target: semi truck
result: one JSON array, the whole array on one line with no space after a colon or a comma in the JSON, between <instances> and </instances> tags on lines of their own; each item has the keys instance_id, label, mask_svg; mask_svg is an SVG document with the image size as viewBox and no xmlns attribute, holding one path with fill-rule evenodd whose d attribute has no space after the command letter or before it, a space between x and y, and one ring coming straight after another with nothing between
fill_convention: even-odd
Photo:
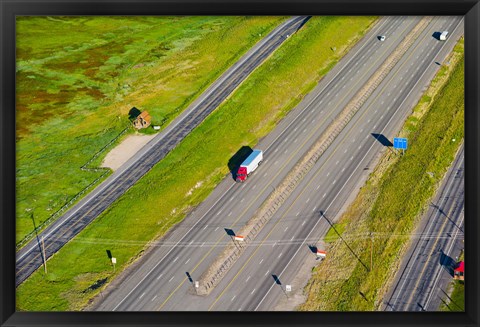
<instances>
[{"instance_id":1,"label":"semi truck","mask_svg":"<svg viewBox=\"0 0 480 327\"><path fill-rule=\"evenodd\" d=\"M260 150L253 150L253 151L242 163L238 169L236 175L236 181L239 182L244 182L251 173L262 163L263 159L263 152Z\"/></svg>"}]
</instances>

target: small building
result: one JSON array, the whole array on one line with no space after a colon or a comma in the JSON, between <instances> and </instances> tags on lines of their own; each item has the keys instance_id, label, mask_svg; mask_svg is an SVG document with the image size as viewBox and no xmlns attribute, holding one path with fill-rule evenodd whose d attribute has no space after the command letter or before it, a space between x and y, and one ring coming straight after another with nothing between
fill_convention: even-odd
<instances>
[{"instance_id":1,"label":"small building","mask_svg":"<svg viewBox=\"0 0 480 327\"><path fill-rule=\"evenodd\" d=\"M150 126L151 122L151 117L147 111L144 111L138 115L134 121L133 119L133 124L136 129L141 129Z\"/></svg>"},{"instance_id":2,"label":"small building","mask_svg":"<svg viewBox=\"0 0 480 327\"><path fill-rule=\"evenodd\" d=\"M455 269L454 270L454 279L457 280L464 280L464 261L462 261L457 264Z\"/></svg>"}]
</instances>

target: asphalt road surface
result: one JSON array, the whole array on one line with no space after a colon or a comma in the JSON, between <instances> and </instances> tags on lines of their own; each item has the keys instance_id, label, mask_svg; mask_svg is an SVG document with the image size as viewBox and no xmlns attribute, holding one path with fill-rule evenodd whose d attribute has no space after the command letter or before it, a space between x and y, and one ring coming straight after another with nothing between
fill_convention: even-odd
<instances>
[{"instance_id":1,"label":"asphalt road surface","mask_svg":"<svg viewBox=\"0 0 480 327\"><path fill-rule=\"evenodd\" d=\"M308 246L321 239L349 195L361 185L368 173L368 168L386 147L372 134L382 134L391 140L439 67L435 62L441 63L463 31L462 17L435 17L412 46L358 112L288 199L211 294L205 297L195 295L194 282L209 266L228 243L232 241L225 229L240 230L292 168L305 154L335 117L417 23L421 17L386 17L381 20L330 72L308 96L281 121L275 130L255 147L264 150L264 162L244 184L236 184L229 175L197 209L121 276L109 286L91 310L272 310L280 297L285 297L285 285L294 278L305 259L312 254ZM432 36L435 31L451 30L451 37L445 42L441 42ZM378 41L377 35L387 35L385 42Z\"/></svg>"},{"instance_id":2,"label":"asphalt road surface","mask_svg":"<svg viewBox=\"0 0 480 327\"><path fill-rule=\"evenodd\" d=\"M440 304L448 298L447 289L452 280L454 266L463 247L464 231L464 154L463 145L442 184L438 190L436 196L422 220L422 224L418 227L408 251L396 276L389 293L385 298L382 309L386 311L438 311Z\"/></svg>"},{"instance_id":3,"label":"asphalt road surface","mask_svg":"<svg viewBox=\"0 0 480 327\"><path fill-rule=\"evenodd\" d=\"M245 78L282 44L288 36L294 34L309 18L302 16L291 18L274 30L253 48L225 73L173 122L161 133L153 139L134 156L81 201L16 253L16 287L44 263L42 246L47 259L55 253L106 209L133 185L158 162L166 156L176 145L208 116L222 102L238 87Z\"/></svg>"}]
</instances>

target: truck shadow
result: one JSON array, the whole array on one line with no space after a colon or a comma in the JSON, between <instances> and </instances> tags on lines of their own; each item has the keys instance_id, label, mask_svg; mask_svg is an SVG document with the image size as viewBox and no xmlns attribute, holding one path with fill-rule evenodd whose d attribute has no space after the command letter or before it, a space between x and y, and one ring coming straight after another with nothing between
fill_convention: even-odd
<instances>
[{"instance_id":1,"label":"truck shadow","mask_svg":"<svg viewBox=\"0 0 480 327\"><path fill-rule=\"evenodd\" d=\"M454 274L454 270L456 263L456 261L452 258L444 253L443 250L440 250L441 254L439 260L440 258L440 264L453 278Z\"/></svg>"},{"instance_id":2,"label":"truck shadow","mask_svg":"<svg viewBox=\"0 0 480 327\"><path fill-rule=\"evenodd\" d=\"M228 167L232 175L233 180L236 180L236 173L241 164L253 151L253 149L248 146L243 146L229 159L228 163Z\"/></svg>"}]
</instances>

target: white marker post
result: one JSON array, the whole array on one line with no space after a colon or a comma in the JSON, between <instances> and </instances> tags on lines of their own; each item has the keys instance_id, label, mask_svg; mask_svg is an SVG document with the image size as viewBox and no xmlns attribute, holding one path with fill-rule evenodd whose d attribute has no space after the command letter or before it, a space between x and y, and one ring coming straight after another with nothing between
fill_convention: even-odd
<instances>
[{"instance_id":1,"label":"white marker post","mask_svg":"<svg viewBox=\"0 0 480 327\"><path fill-rule=\"evenodd\" d=\"M111 259L113 265L114 271L115 273L115 269L116 259L117 258L113 257Z\"/></svg>"}]
</instances>

